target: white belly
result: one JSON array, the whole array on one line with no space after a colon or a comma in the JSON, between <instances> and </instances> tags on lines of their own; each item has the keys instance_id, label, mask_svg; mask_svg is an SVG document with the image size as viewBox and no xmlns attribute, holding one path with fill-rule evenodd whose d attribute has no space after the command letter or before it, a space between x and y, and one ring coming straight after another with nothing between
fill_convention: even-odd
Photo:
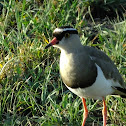
<instances>
[{"instance_id":1,"label":"white belly","mask_svg":"<svg viewBox=\"0 0 126 126\"><path fill-rule=\"evenodd\" d=\"M100 67L96 64L98 73L98 75L95 82L92 86L85 88L78 88L74 89L69 87L66 85L68 89L80 97L89 98L98 99L102 99L102 97L107 97L105 96L113 94L114 91L112 87L110 86L117 86L121 87L119 83L114 81L111 79L106 79Z\"/></svg>"}]
</instances>

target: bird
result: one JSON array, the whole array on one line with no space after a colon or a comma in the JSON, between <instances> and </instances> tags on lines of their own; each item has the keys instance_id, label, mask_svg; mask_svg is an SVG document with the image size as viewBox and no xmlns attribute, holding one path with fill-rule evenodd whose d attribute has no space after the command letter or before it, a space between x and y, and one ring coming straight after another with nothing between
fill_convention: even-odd
<instances>
[{"instance_id":1,"label":"bird","mask_svg":"<svg viewBox=\"0 0 126 126\"><path fill-rule=\"evenodd\" d=\"M103 100L103 108L102 112L103 118L103 126L106 126L107 122L107 107L105 101L106 96L109 95L119 95L124 98L126 98L126 87L123 79L116 66L112 60L102 51L93 47L87 46L83 46L81 43L80 38L78 32L74 27L70 26L60 26L62 27L57 27L53 32L53 39L45 46L45 50L51 46L59 48L61 50L59 66L60 70L60 74L63 82L69 90L81 98L82 100L83 105L84 109L82 125L83 126L85 125L88 114L88 110L86 104L86 98L97 99L95 100L99 99Z\"/></svg>"}]
</instances>

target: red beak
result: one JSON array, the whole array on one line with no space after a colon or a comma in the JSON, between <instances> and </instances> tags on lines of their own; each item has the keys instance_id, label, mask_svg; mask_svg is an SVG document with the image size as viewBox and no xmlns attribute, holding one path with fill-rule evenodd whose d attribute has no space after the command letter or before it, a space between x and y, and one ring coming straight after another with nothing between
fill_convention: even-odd
<instances>
[{"instance_id":1,"label":"red beak","mask_svg":"<svg viewBox=\"0 0 126 126\"><path fill-rule=\"evenodd\" d=\"M45 48L46 49L51 46L56 44L60 41L56 39L58 38L54 37L52 40Z\"/></svg>"}]
</instances>

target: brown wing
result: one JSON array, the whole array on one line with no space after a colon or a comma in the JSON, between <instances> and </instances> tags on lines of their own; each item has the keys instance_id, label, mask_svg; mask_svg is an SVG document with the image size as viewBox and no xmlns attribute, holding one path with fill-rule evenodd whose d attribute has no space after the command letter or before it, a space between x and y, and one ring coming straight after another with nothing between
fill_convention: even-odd
<instances>
[{"instance_id":1,"label":"brown wing","mask_svg":"<svg viewBox=\"0 0 126 126\"><path fill-rule=\"evenodd\" d=\"M92 59L96 64L100 66L106 78L111 79L111 77L114 81L118 81L122 87L125 87L125 85L121 75L120 74L112 60L103 52L99 50L92 47L85 46L84 49L85 47L85 51L86 49L89 55L90 55Z\"/></svg>"}]
</instances>

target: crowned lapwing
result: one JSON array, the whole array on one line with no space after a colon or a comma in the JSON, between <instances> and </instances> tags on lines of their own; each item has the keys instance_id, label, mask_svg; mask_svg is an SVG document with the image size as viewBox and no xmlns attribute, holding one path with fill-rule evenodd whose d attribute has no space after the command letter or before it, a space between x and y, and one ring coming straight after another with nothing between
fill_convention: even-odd
<instances>
[{"instance_id":1,"label":"crowned lapwing","mask_svg":"<svg viewBox=\"0 0 126 126\"><path fill-rule=\"evenodd\" d=\"M77 95L82 98L82 100L84 108L84 114L82 126L84 126L88 115L88 110L87 110L85 98L102 99L103 99L103 108L102 112L103 116L103 125L106 126L107 108L105 102L105 97L108 95L119 95L123 97L126 97L126 90L124 82L119 72L111 59L103 52L99 50L92 47L84 46L81 44L79 36L77 30L72 27L68 26L64 26L62 27L56 28L53 33L54 38L52 40L45 48L46 49L51 46L57 47L61 50L60 61L60 71L61 77L64 83L68 89Z\"/></svg>"}]
</instances>

